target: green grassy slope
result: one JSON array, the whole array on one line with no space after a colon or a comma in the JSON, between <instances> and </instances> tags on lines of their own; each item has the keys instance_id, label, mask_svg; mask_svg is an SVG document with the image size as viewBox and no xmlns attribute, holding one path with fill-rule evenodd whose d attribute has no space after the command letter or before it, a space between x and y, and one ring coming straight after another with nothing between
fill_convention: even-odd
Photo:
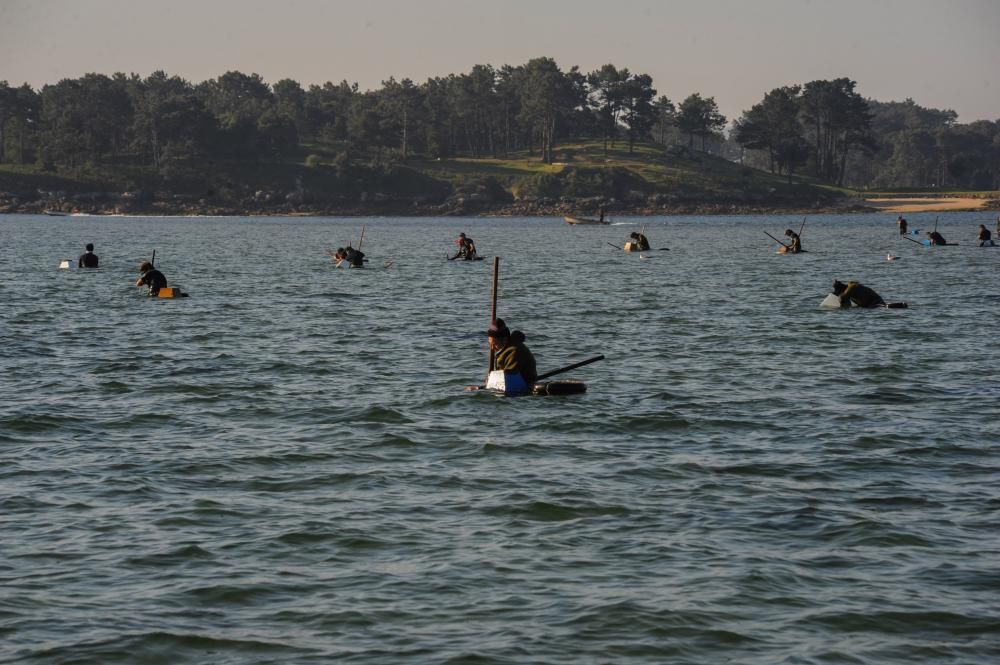
<instances>
[{"instance_id":1,"label":"green grassy slope","mask_svg":"<svg viewBox=\"0 0 1000 665\"><path fill-rule=\"evenodd\" d=\"M744 167L721 158L685 148L648 143L637 144L631 154L623 142L605 151L602 141L572 141L557 145L554 164L547 164L525 150L500 158L467 158L432 159L416 157L402 161L373 160L371 155L345 160L343 146L314 144L303 145L298 155L280 161L252 162L244 160L190 161L173 163L159 174L148 166L125 163L88 165L73 172L45 172L30 166L0 165L0 192L28 193L40 190L75 193L141 191L185 199L235 205L286 205L290 193L303 189L308 203L325 207L354 204L362 200L400 201L438 204L451 197L486 192L486 203L507 203L516 199L600 198L639 201L658 195L698 201L748 201L776 203L830 201L846 192L797 176L790 185L786 178Z\"/></svg>"}]
</instances>

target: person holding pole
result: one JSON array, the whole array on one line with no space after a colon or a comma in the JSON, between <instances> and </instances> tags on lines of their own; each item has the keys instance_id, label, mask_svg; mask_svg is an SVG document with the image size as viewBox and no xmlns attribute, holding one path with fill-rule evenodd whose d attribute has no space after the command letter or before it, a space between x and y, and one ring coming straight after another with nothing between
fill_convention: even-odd
<instances>
[{"instance_id":1,"label":"person holding pole","mask_svg":"<svg viewBox=\"0 0 1000 665\"><path fill-rule=\"evenodd\" d=\"M786 248L786 253L800 253L802 250L800 235L791 229L786 229L784 233L785 236L790 238L790 244Z\"/></svg>"},{"instance_id":2,"label":"person holding pole","mask_svg":"<svg viewBox=\"0 0 1000 665\"><path fill-rule=\"evenodd\" d=\"M149 295L154 296L158 295L161 289L166 288L168 284L166 277L159 270L155 269L152 262L142 262L138 269L141 275L135 283L136 288L144 285L148 286L148 291Z\"/></svg>"}]
</instances>

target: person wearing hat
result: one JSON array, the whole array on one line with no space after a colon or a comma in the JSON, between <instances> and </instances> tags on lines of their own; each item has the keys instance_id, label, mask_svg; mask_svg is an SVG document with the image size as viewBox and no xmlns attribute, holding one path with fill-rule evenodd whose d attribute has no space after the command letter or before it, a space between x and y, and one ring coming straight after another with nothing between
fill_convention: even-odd
<instances>
[{"instance_id":1,"label":"person wearing hat","mask_svg":"<svg viewBox=\"0 0 1000 665\"><path fill-rule=\"evenodd\" d=\"M648 240L645 235L639 232L631 232L630 236L638 251L648 251L650 248Z\"/></svg>"},{"instance_id":2,"label":"person wearing hat","mask_svg":"<svg viewBox=\"0 0 1000 665\"><path fill-rule=\"evenodd\" d=\"M149 295L154 296L158 295L160 290L168 286L166 277L158 270L153 267L152 263L145 261L140 265L139 270L141 274L140 278L135 282L136 288L147 284Z\"/></svg>"},{"instance_id":3,"label":"person wearing hat","mask_svg":"<svg viewBox=\"0 0 1000 665\"><path fill-rule=\"evenodd\" d=\"M896 222L899 235L905 235L907 232L907 228L908 226L907 221L902 215L898 215Z\"/></svg>"},{"instance_id":4,"label":"person wearing hat","mask_svg":"<svg viewBox=\"0 0 1000 665\"><path fill-rule=\"evenodd\" d=\"M451 260L460 259L467 260L475 260L477 251L474 242L474 241L463 232L459 234L459 236L455 241L456 245L458 245L458 250L456 254L449 259Z\"/></svg>"},{"instance_id":5,"label":"person wearing hat","mask_svg":"<svg viewBox=\"0 0 1000 665\"><path fill-rule=\"evenodd\" d=\"M505 347L496 355L495 368L499 370L518 372L528 386L534 384L538 376L536 364L534 356L525 344L525 334L519 330L515 330L510 333Z\"/></svg>"},{"instance_id":6,"label":"person wearing hat","mask_svg":"<svg viewBox=\"0 0 1000 665\"><path fill-rule=\"evenodd\" d=\"M790 244L784 248L783 253L798 253L803 252L801 242L800 235L791 229L786 229L784 233L785 236L790 238Z\"/></svg>"},{"instance_id":7,"label":"person wearing hat","mask_svg":"<svg viewBox=\"0 0 1000 665\"><path fill-rule=\"evenodd\" d=\"M99 268L99 258L93 253L94 247L93 243L88 243L85 247L85 253L80 256L78 260L78 266L82 268Z\"/></svg>"},{"instance_id":8,"label":"person wearing hat","mask_svg":"<svg viewBox=\"0 0 1000 665\"><path fill-rule=\"evenodd\" d=\"M537 380L537 370L534 356L525 344L525 334L518 330L511 332L503 320L498 318L487 331L491 351L495 352L494 366L495 370L518 372L529 386Z\"/></svg>"}]
</instances>

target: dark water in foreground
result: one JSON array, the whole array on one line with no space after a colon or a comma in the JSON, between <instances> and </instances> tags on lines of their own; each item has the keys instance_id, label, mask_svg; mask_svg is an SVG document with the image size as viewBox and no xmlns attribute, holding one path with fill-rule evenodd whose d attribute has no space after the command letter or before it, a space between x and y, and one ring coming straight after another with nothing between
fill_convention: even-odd
<instances>
[{"instance_id":1,"label":"dark water in foreground","mask_svg":"<svg viewBox=\"0 0 1000 665\"><path fill-rule=\"evenodd\" d=\"M806 255L779 257L762 230L777 234L801 218L651 218L609 227L574 228L552 219L377 219L365 221L369 271L334 271L323 251L358 235L360 219L181 219L0 216L0 349L0 663L996 663L1000 658L1000 384L995 365L1000 317L1000 249L975 248L976 227L987 215L948 214L938 228L959 247L924 248L896 236L892 216L810 217L803 236ZM474 237L482 253L501 256L500 315L526 332L542 372L603 352L608 359L568 375L589 382L588 394L563 398L504 398L461 391L484 375L491 267L442 260L460 229ZM816 308L834 278L861 280L909 310L826 311ZM193 296L181 301L150 301L132 287L137 262L156 247L158 267ZM97 272L57 271L59 259L77 256L92 240L104 266ZM657 251L646 260L611 249L642 225ZM910 228L933 224L917 214Z\"/></svg>"}]
</instances>

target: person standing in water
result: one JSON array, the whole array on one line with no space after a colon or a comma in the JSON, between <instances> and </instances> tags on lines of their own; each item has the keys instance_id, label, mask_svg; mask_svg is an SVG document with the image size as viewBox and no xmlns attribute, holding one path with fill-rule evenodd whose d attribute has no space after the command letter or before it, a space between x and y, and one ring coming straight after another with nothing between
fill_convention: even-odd
<instances>
[{"instance_id":1,"label":"person standing in water","mask_svg":"<svg viewBox=\"0 0 1000 665\"><path fill-rule=\"evenodd\" d=\"M991 247L995 246L994 242L991 237L991 232L986 228L984 224L980 224L977 239L979 242L979 247Z\"/></svg>"},{"instance_id":2,"label":"person standing in water","mask_svg":"<svg viewBox=\"0 0 1000 665\"><path fill-rule=\"evenodd\" d=\"M897 218L896 223L898 228L898 232L900 235L904 235L907 233L907 229L908 225L906 220L901 214Z\"/></svg>"},{"instance_id":3,"label":"person standing in water","mask_svg":"<svg viewBox=\"0 0 1000 665\"><path fill-rule=\"evenodd\" d=\"M86 252L79 257L78 262L79 267L84 268L99 268L99 257L93 253L94 247L93 243L88 243L85 247Z\"/></svg>"}]
</instances>

